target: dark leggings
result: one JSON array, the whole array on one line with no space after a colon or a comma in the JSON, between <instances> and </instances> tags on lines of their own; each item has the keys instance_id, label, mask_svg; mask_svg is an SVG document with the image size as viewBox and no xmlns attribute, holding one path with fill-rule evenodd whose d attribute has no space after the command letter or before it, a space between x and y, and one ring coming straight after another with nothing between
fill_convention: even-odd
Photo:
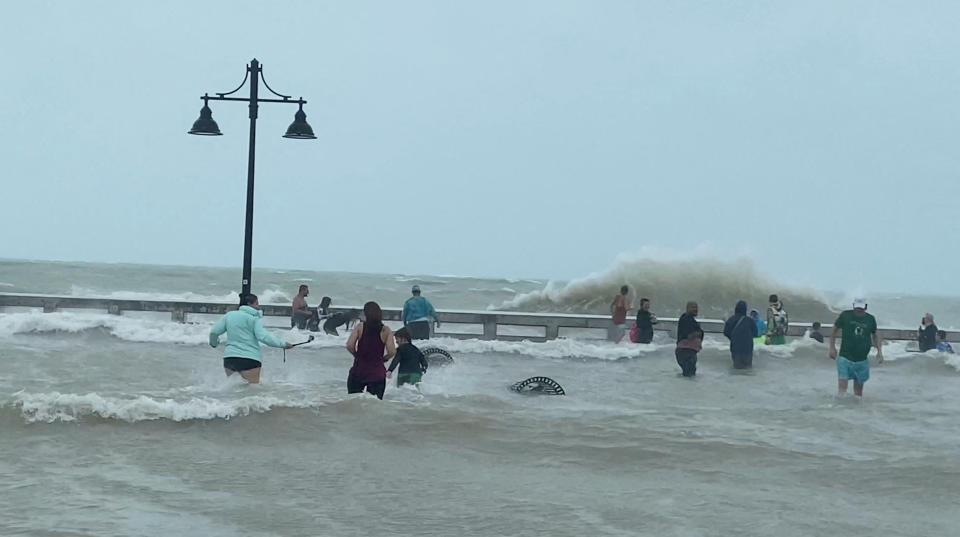
<instances>
[{"instance_id":1,"label":"dark leggings","mask_svg":"<svg viewBox=\"0 0 960 537\"><path fill-rule=\"evenodd\" d=\"M347 383L348 394L358 393L362 393L365 388L367 392L375 395L382 401L386 384L386 380L373 381L363 382L348 378Z\"/></svg>"},{"instance_id":2,"label":"dark leggings","mask_svg":"<svg viewBox=\"0 0 960 537\"><path fill-rule=\"evenodd\" d=\"M675 352L676 359L678 364L682 370L682 375L685 377L692 377L696 375L697 355L697 351L691 349L677 348Z\"/></svg>"}]
</instances>

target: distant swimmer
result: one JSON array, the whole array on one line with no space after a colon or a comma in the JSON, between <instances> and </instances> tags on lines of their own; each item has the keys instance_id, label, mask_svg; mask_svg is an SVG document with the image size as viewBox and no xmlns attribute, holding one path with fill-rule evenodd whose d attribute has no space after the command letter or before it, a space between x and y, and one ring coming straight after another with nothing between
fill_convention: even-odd
<instances>
[{"instance_id":1,"label":"distant swimmer","mask_svg":"<svg viewBox=\"0 0 960 537\"><path fill-rule=\"evenodd\" d=\"M653 325L659 324L657 318L650 310L651 303L648 298L641 298L640 305L636 318L636 338L632 338L635 343L641 343L648 344L652 342L654 334Z\"/></svg>"},{"instance_id":2,"label":"distant swimmer","mask_svg":"<svg viewBox=\"0 0 960 537\"><path fill-rule=\"evenodd\" d=\"M395 369L399 366L397 378L397 387L410 383L418 386L429 365L425 356L412 342L409 331L404 327L395 332L394 337L396 341L396 354L388 369L386 376L389 379Z\"/></svg>"},{"instance_id":3,"label":"distant swimmer","mask_svg":"<svg viewBox=\"0 0 960 537\"><path fill-rule=\"evenodd\" d=\"M348 373L347 386L348 393L361 393L365 390L382 400L386 384L386 370L384 363L392 358L397 352L391 328L382 323L382 312L378 303L370 301L364 305L364 321L358 323L350 335L345 347L354 357L353 365Z\"/></svg>"},{"instance_id":4,"label":"distant swimmer","mask_svg":"<svg viewBox=\"0 0 960 537\"><path fill-rule=\"evenodd\" d=\"M425 298L421 296L421 290L419 285L413 285L411 291L413 296L404 303L401 316L401 320L408 329L413 340L422 340L430 338L430 323L433 322L438 329L440 326L440 322L436 312L432 304Z\"/></svg>"},{"instance_id":5,"label":"distant swimmer","mask_svg":"<svg viewBox=\"0 0 960 537\"><path fill-rule=\"evenodd\" d=\"M869 378L870 369L868 355L872 345L877 347L877 363L883 363L882 344L877 328L876 318L865 311L868 305L865 299L854 299L853 309L842 312L834 323L829 342L829 356L836 361L838 376L838 393L842 395L847 393L848 380L854 380L854 394L862 398L864 384ZM838 332L842 332L842 341L839 355L838 355L835 342Z\"/></svg>"},{"instance_id":6,"label":"distant swimmer","mask_svg":"<svg viewBox=\"0 0 960 537\"><path fill-rule=\"evenodd\" d=\"M937 331L938 339L938 343L936 348L939 352L943 352L951 354L954 354L954 351L951 345L946 340L946 332L942 330Z\"/></svg>"},{"instance_id":7,"label":"distant swimmer","mask_svg":"<svg viewBox=\"0 0 960 537\"><path fill-rule=\"evenodd\" d=\"M922 319L918 332L918 340L920 352L924 352L938 348L937 347L937 335L938 329L934 321L934 317L931 313L927 313Z\"/></svg>"},{"instance_id":8,"label":"distant swimmer","mask_svg":"<svg viewBox=\"0 0 960 537\"><path fill-rule=\"evenodd\" d=\"M316 324L316 312L309 309L305 298L309 295L309 289L307 285L300 285L297 294L292 303L291 328L305 329L311 323Z\"/></svg>"},{"instance_id":9,"label":"distant swimmer","mask_svg":"<svg viewBox=\"0 0 960 537\"><path fill-rule=\"evenodd\" d=\"M820 343L824 343L824 337L821 332L821 323L818 321L813 323L811 329L808 334L808 337L817 341Z\"/></svg>"},{"instance_id":10,"label":"distant swimmer","mask_svg":"<svg viewBox=\"0 0 960 537\"><path fill-rule=\"evenodd\" d=\"M760 318L759 311L755 309L750 309L750 318L753 319L757 326L758 332L761 335L755 339L755 343L763 343L765 340L765 335L767 326L766 321Z\"/></svg>"},{"instance_id":11,"label":"distant swimmer","mask_svg":"<svg viewBox=\"0 0 960 537\"><path fill-rule=\"evenodd\" d=\"M786 343L786 338L789 322L787 313L783 308L783 304L775 293L769 296L769 304L766 322L767 326L766 335L766 344L771 345L782 345Z\"/></svg>"},{"instance_id":12,"label":"distant swimmer","mask_svg":"<svg viewBox=\"0 0 960 537\"><path fill-rule=\"evenodd\" d=\"M611 314L611 326L608 332L608 339L616 343L621 341L626 333L626 319L628 310L630 306L628 297L629 287L625 285L621 287L619 294L615 296L610 306Z\"/></svg>"},{"instance_id":13,"label":"distant swimmer","mask_svg":"<svg viewBox=\"0 0 960 537\"><path fill-rule=\"evenodd\" d=\"M759 333L755 322L747 316L747 302L740 300L735 306L734 315L727 319L724 328L724 334L730 341L730 350L734 368L739 369L746 369L752 367L754 340Z\"/></svg>"},{"instance_id":14,"label":"distant swimmer","mask_svg":"<svg viewBox=\"0 0 960 537\"><path fill-rule=\"evenodd\" d=\"M704 335L702 329L696 319L698 312L698 304L692 301L687 303L685 312L679 319L677 325L677 341L675 353L676 359L684 377L692 377L696 375L697 359L698 352L702 349L702 343Z\"/></svg>"},{"instance_id":15,"label":"distant swimmer","mask_svg":"<svg viewBox=\"0 0 960 537\"><path fill-rule=\"evenodd\" d=\"M294 347L267 331L263 325L263 315L256 295L248 294L240 298L243 304L238 310L229 312L217 323L212 327L209 336L209 344L216 349L219 343L219 337L225 333L227 334L227 342L223 364L227 377L238 372L249 384L258 384L260 380L261 364L260 342L272 347L288 349Z\"/></svg>"}]
</instances>

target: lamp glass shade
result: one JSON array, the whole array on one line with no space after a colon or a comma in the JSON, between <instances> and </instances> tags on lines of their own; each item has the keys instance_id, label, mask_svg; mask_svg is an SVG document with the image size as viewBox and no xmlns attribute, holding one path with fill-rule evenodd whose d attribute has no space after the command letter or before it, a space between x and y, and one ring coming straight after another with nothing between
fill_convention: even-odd
<instances>
[{"instance_id":1,"label":"lamp glass shade","mask_svg":"<svg viewBox=\"0 0 960 537\"><path fill-rule=\"evenodd\" d=\"M306 122L306 115L302 108L295 113L295 120L291 123L283 137L285 138L300 139L315 139L316 137L311 126Z\"/></svg>"},{"instance_id":2,"label":"lamp glass shade","mask_svg":"<svg viewBox=\"0 0 960 537\"><path fill-rule=\"evenodd\" d=\"M189 134L200 135L217 136L222 135L217 124L212 118L212 112L206 102L205 103L200 112L200 117L195 121Z\"/></svg>"}]
</instances>

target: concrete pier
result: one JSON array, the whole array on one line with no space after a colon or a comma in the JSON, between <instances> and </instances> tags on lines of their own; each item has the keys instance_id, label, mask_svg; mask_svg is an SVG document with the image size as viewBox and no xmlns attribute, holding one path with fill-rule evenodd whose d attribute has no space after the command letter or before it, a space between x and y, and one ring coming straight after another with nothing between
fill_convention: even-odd
<instances>
[{"instance_id":1,"label":"concrete pier","mask_svg":"<svg viewBox=\"0 0 960 537\"><path fill-rule=\"evenodd\" d=\"M545 341L562 337L577 337L602 338L610 324L609 315L532 313L496 311L439 310L442 328L436 332L437 336L465 339ZM187 302L148 300L133 300L102 298L0 293L0 311L25 308L46 312L77 310L97 310L116 315L122 315L126 312L150 312L169 313L173 322L191 322L191 317L206 315L221 315L238 307L235 303ZM916 340L916 329L880 328L880 334L884 340ZM266 318L290 318L292 309L291 305L260 305ZM706 333L722 333L723 320L699 319ZM655 329L675 334L677 318L662 318ZM810 323L791 323L788 335L797 337L803 336L809 327ZM384 321L400 321L401 308L383 308ZM358 306L329 308L332 313L363 309ZM947 341L960 341L960 332L948 333ZM828 338L832 325L823 325L822 332Z\"/></svg>"}]
</instances>

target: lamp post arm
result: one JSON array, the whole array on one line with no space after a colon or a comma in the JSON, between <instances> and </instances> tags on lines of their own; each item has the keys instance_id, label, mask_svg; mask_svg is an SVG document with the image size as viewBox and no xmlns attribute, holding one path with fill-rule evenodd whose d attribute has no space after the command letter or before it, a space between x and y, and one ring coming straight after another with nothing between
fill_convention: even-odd
<instances>
[{"instance_id":1,"label":"lamp post arm","mask_svg":"<svg viewBox=\"0 0 960 537\"><path fill-rule=\"evenodd\" d=\"M296 100L288 99L270 99L258 98L256 102L265 103L263 102L276 103L304 104L308 101L300 99ZM200 99L206 99L214 101L229 101L250 102L250 98L240 97L219 97L215 96L211 97L207 96Z\"/></svg>"}]
</instances>

